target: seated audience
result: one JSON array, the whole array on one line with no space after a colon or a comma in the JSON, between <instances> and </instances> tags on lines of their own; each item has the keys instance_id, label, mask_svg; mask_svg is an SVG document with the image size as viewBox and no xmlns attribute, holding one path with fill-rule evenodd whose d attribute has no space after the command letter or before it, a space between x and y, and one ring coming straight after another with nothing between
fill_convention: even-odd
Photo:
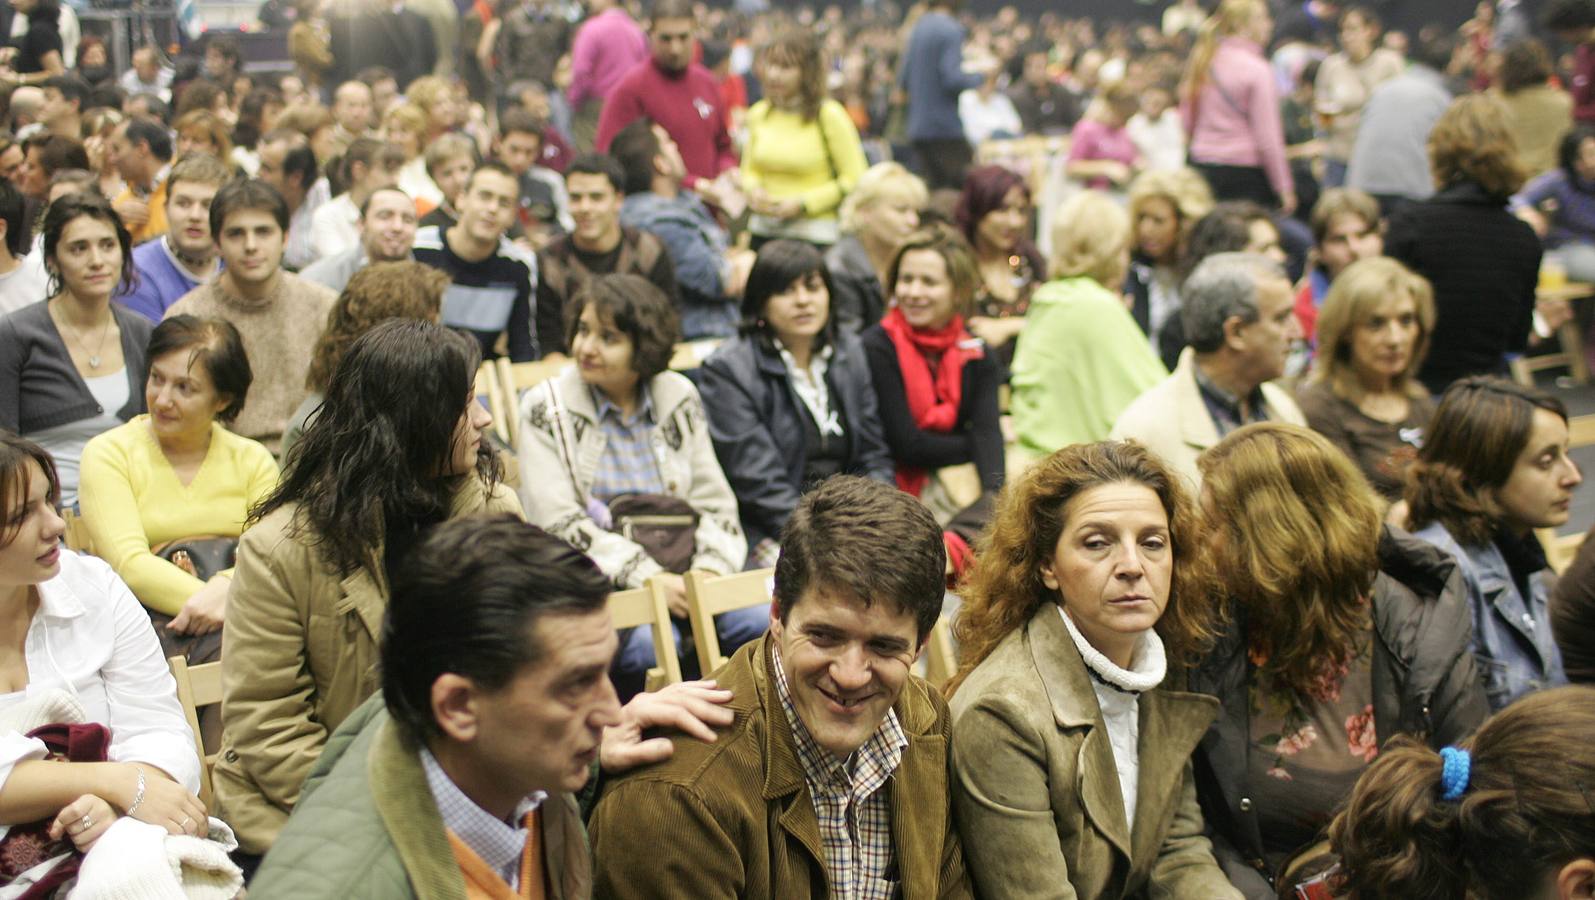
<instances>
[{"instance_id":1,"label":"seated audience","mask_svg":"<svg viewBox=\"0 0 1595 900\"><path fill-rule=\"evenodd\" d=\"M964 603L955 627L962 646L958 673L949 685L952 711L952 800L971 875L981 897L1238 897L1216 864L1204 833L1190 756L1218 709L1213 700L1163 686L1170 671L1196 658L1209 631L1211 599L1196 576L1195 509L1177 474L1133 442L1071 445L1036 464L1001 498L979 564L961 590Z\"/></svg>"},{"instance_id":2,"label":"seated audience","mask_svg":"<svg viewBox=\"0 0 1595 900\"><path fill-rule=\"evenodd\" d=\"M209 212L211 233L225 268L217 277L191 291L167 309L166 316L186 315L227 320L239 329L252 369L257 373L249 397L231 428L236 434L259 441L275 453L289 417L304 396L304 377L310 361L310 349L326 322L326 315L336 297L331 291L281 269L289 217L282 196L261 180L231 182L216 193Z\"/></svg>"},{"instance_id":3,"label":"seated audience","mask_svg":"<svg viewBox=\"0 0 1595 900\"><path fill-rule=\"evenodd\" d=\"M161 552L166 545L198 537L237 539L251 508L275 488L279 471L270 453L258 443L233 434L226 427L244 405L253 375L238 330L225 320L175 316L156 326L148 345L149 374L144 391L148 413L92 439L84 449L82 464L82 515L96 555L108 562L150 613L166 656L185 655L191 664L217 660L232 566L225 565L207 573Z\"/></svg>"},{"instance_id":4,"label":"seated audience","mask_svg":"<svg viewBox=\"0 0 1595 900\"><path fill-rule=\"evenodd\" d=\"M478 340L483 358L496 358L501 337L512 362L534 361L540 355L533 318L533 299L537 281L537 261L531 252L505 238L514 219L519 187L513 174L500 163L484 163L470 174L459 196L459 219L454 224L422 227L415 233L412 258L442 271L452 279L444 298L442 322Z\"/></svg>"},{"instance_id":5,"label":"seated audience","mask_svg":"<svg viewBox=\"0 0 1595 900\"><path fill-rule=\"evenodd\" d=\"M1394 260L1378 257L1351 263L1335 281L1317 318L1321 342L1312 372L1295 396L1309 427L1328 438L1354 462L1378 494L1391 503L1401 498L1406 472L1422 444L1435 404L1414 375L1422 362L1434 324L1433 294L1427 282Z\"/></svg>"},{"instance_id":6,"label":"seated audience","mask_svg":"<svg viewBox=\"0 0 1595 900\"><path fill-rule=\"evenodd\" d=\"M1507 111L1509 126L1527 174L1531 178L1550 171L1558 165L1558 146L1573 125L1573 100L1567 91L1550 83L1554 68L1550 54L1544 44L1530 36L1510 43L1501 51L1496 86L1489 92L1499 99Z\"/></svg>"},{"instance_id":7,"label":"seated audience","mask_svg":"<svg viewBox=\"0 0 1595 900\"><path fill-rule=\"evenodd\" d=\"M543 125L523 109L510 108L500 118L495 158L506 165L519 180L521 190L517 220L536 248L540 249L559 236L568 233L575 227L565 183L560 174L540 164L544 145Z\"/></svg>"},{"instance_id":8,"label":"seated audience","mask_svg":"<svg viewBox=\"0 0 1595 900\"><path fill-rule=\"evenodd\" d=\"M840 208L841 239L824 253L834 291L831 310L841 332L855 335L882 320L888 304L883 289L898 246L920 226L920 211L929 202L925 183L898 162L881 162L866 170Z\"/></svg>"},{"instance_id":9,"label":"seated audience","mask_svg":"<svg viewBox=\"0 0 1595 900\"><path fill-rule=\"evenodd\" d=\"M321 413L305 430L276 490L254 510L240 543L223 636L224 686L222 751L214 770L215 809L236 833L242 854L258 856L269 849L298 799L307 774L339 725L379 688L377 640L394 571L412 553L426 529L445 520L481 512L519 512L517 497L498 482L499 461L482 436L492 418L473 398L478 355L475 344L432 322L394 321L380 324L356 341L336 369Z\"/></svg>"},{"instance_id":10,"label":"seated audience","mask_svg":"<svg viewBox=\"0 0 1595 900\"><path fill-rule=\"evenodd\" d=\"M648 232L622 226L620 216L625 177L618 163L608 156L584 155L571 162L565 176L575 227L571 233L557 238L537 252L536 328L539 348L542 356L568 353L565 337L566 308L594 276L613 274L634 274L646 278L676 305L678 292L671 258L659 239Z\"/></svg>"},{"instance_id":11,"label":"seated audience","mask_svg":"<svg viewBox=\"0 0 1595 900\"><path fill-rule=\"evenodd\" d=\"M1552 632L1548 604L1553 574L1533 529L1556 528L1568 521L1570 501L1583 476L1568 454L1567 413L1559 399L1503 379L1475 376L1457 381L1442 397L1407 480L1408 523L1413 533L1455 556L1463 575L1473 628L1473 644L1492 709L1499 709L1520 695L1568 680Z\"/></svg>"},{"instance_id":12,"label":"seated audience","mask_svg":"<svg viewBox=\"0 0 1595 900\"><path fill-rule=\"evenodd\" d=\"M1195 487L1201 483L1197 457L1229 433L1246 424L1265 421L1306 424L1301 412L1286 390L1269 382L1282 376L1291 344L1301 335L1293 313L1290 283L1276 261L1260 254L1224 252L1206 258L1187 279L1182 290L1182 324L1189 343L1169 378L1141 395L1120 414L1111 432L1115 439L1135 439L1160 456Z\"/></svg>"},{"instance_id":13,"label":"seated audience","mask_svg":"<svg viewBox=\"0 0 1595 900\"><path fill-rule=\"evenodd\" d=\"M1570 900L1595 893L1595 811L1588 786L1595 781L1595 751L1585 737L1595 730L1595 688L1569 687L1545 691L1518 702L1491 718L1471 738L1437 752L1414 741L1388 747L1362 777L1329 830L1330 849L1339 856L1340 889L1355 897L1398 897L1425 900L1465 896L1482 900L1516 900L1527 897Z\"/></svg>"},{"instance_id":14,"label":"seated audience","mask_svg":"<svg viewBox=\"0 0 1595 900\"><path fill-rule=\"evenodd\" d=\"M279 126L260 138L258 178L278 191L287 205L290 221L285 233L282 265L296 272L316 260L312 238L313 216L318 207L330 200L329 180L319 175L320 169L315 154L302 134Z\"/></svg>"},{"instance_id":15,"label":"seated audience","mask_svg":"<svg viewBox=\"0 0 1595 900\"><path fill-rule=\"evenodd\" d=\"M1088 189L1124 191L1144 164L1139 151L1126 126L1139 109L1139 99L1136 87L1124 79L1104 88L1072 131L1066 173L1070 178L1083 183Z\"/></svg>"},{"instance_id":16,"label":"seated audience","mask_svg":"<svg viewBox=\"0 0 1595 900\"><path fill-rule=\"evenodd\" d=\"M210 233L209 210L216 194L233 176L225 163L203 154L183 158L173 165L166 181L165 213L167 232L161 238L144 243L134 249L132 257L136 278L130 291L120 293L116 299L123 305L153 322L158 322L172 304L201 284L214 278L220 269L216 243Z\"/></svg>"},{"instance_id":17,"label":"seated audience","mask_svg":"<svg viewBox=\"0 0 1595 900\"><path fill-rule=\"evenodd\" d=\"M1206 181L1191 168L1143 172L1129 186L1129 213L1133 229L1130 267L1124 291L1131 297L1131 313L1152 347L1157 350L1165 326L1173 320L1177 331L1180 305L1179 284L1182 277L1181 265L1190 233L1196 223L1213 210L1214 202Z\"/></svg>"},{"instance_id":18,"label":"seated audience","mask_svg":"<svg viewBox=\"0 0 1595 900\"><path fill-rule=\"evenodd\" d=\"M984 340L1005 363L1013 359L1013 343L1023 327L1032 292L1045 280L1046 264L1030 239L1032 202L1029 186L1021 176L1007 168L995 165L978 167L969 172L955 212L956 221L974 254L978 277L972 306L966 324L971 334Z\"/></svg>"},{"instance_id":19,"label":"seated audience","mask_svg":"<svg viewBox=\"0 0 1595 900\"><path fill-rule=\"evenodd\" d=\"M1483 720L1489 710L1468 643L1468 619L1457 564L1422 541L1381 524L1380 501L1346 456L1314 432L1292 425L1258 424L1239 430L1202 456L1203 488L1201 534L1225 622L1210 650L1189 676L1189 689L1218 697L1223 710L1197 750L1198 794L1220 864L1237 888L1251 900L1275 897L1291 885L1269 882L1287 858L1316 839L1361 773L1391 739L1403 733L1439 747L1462 738Z\"/></svg>"},{"instance_id":20,"label":"seated audience","mask_svg":"<svg viewBox=\"0 0 1595 900\"><path fill-rule=\"evenodd\" d=\"M1500 103L1484 94L1458 98L1436 124L1427 141L1437 194L1391 216L1385 251L1433 284L1437 319L1430 352L1418 376L1431 393L1439 395L1455 379L1473 374L1506 374L1508 354L1523 352L1529 337L1542 251L1533 229L1507 212L1507 200L1524 184L1524 173Z\"/></svg>"},{"instance_id":21,"label":"seated audience","mask_svg":"<svg viewBox=\"0 0 1595 900\"><path fill-rule=\"evenodd\" d=\"M282 94L273 88L258 88L251 91L240 99L238 116L231 135L233 150L230 162L248 177L258 177L260 165L259 145L263 135L271 131L284 107Z\"/></svg>"},{"instance_id":22,"label":"seated audience","mask_svg":"<svg viewBox=\"0 0 1595 900\"><path fill-rule=\"evenodd\" d=\"M390 319L416 320L437 323L440 319L442 298L449 279L440 272L412 260L377 262L356 272L339 295L326 319L325 328L314 346L305 383L306 396L290 418L278 453L281 459L287 462L292 448L324 403L332 378L343 358L357 339L375 326Z\"/></svg>"},{"instance_id":23,"label":"seated audience","mask_svg":"<svg viewBox=\"0 0 1595 900\"><path fill-rule=\"evenodd\" d=\"M676 312L664 293L638 275L599 275L573 298L566 311L566 341L575 364L534 388L521 402L519 459L528 519L583 549L620 590L641 587L652 578L664 583L679 645L687 611L683 574L687 569L726 575L743 570L748 546L739 522L737 501L716 458L699 393L687 378L666 368L678 333ZM694 518L690 558L655 559L648 547L627 536L631 518L664 507ZM656 663L649 630L634 629L614 662L623 688L640 687L643 674ZM723 650L727 653L760 634L768 617L763 607L752 607L720 616L717 625Z\"/></svg>"},{"instance_id":24,"label":"seated audience","mask_svg":"<svg viewBox=\"0 0 1595 900\"><path fill-rule=\"evenodd\" d=\"M15 186L28 199L42 205L45 201L51 179L58 173L67 169L90 170L89 158L82 142L56 135L41 133L25 140L25 159L16 172Z\"/></svg>"},{"instance_id":25,"label":"seated audience","mask_svg":"<svg viewBox=\"0 0 1595 900\"><path fill-rule=\"evenodd\" d=\"M413 201L407 194L395 187L384 187L371 192L358 211L358 244L336 255L324 256L300 273L304 280L320 284L340 294L356 273L368 265L377 263L410 260L417 227L417 218Z\"/></svg>"},{"instance_id":26,"label":"seated audience","mask_svg":"<svg viewBox=\"0 0 1595 900\"><path fill-rule=\"evenodd\" d=\"M176 120L172 127L175 139L175 151L174 160L179 160L190 154L203 154L231 166L233 149L226 122L219 116L206 110L193 110Z\"/></svg>"},{"instance_id":27,"label":"seated audience","mask_svg":"<svg viewBox=\"0 0 1595 900\"><path fill-rule=\"evenodd\" d=\"M1574 559L1557 580L1548 607L1552 629L1569 681L1576 683L1595 683L1595 542L1586 534Z\"/></svg>"},{"instance_id":28,"label":"seated audience","mask_svg":"<svg viewBox=\"0 0 1595 900\"><path fill-rule=\"evenodd\" d=\"M396 186L398 167L403 163L402 154L395 145L368 138L357 138L333 164L339 171L338 182L345 188L342 192L317 208L312 218L311 236L314 259L318 260L337 255L360 244L360 215L365 203L376 191Z\"/></svg>"},{"instance_id":29,"label":"seated audience","mask_svg":"<svg viewBox=\"0 0 1595 900\"><path fill-rule=\"evenodd\" d=\"M607 609L609 582L578 550L510 516L471 516L437 526L404 561L385 611L380 648L382 691L348 716L310 772L299 803L249 889L251 897L303 900L348 900L351 873L358 875L361 894L399 900L444 891L460 897L589 897L593 868L576 795L598 767L610 774L671 756L670 741L642 738L645 729L670 727L712 743L716 728L732 725L731 694L706 681L677 684L620 706L605 673L616 646ZM349 854L327 852L330 847L363 848L356 869ZM556 695L561 703L527 702Z\"/></svg>"},{"instance_id":30,"label":"seated audience","mask_svg":"<svg viewBox=\"0 0 1595 900\"><path fill-rule=\"evenodd\" d=\"M439 200L425 211L420 220L421 227L434 226L445 229L454 225L459 217L456 205L471 175L480 163L480 157L473 140L462 135L445 135L426 148L422 174L437 192ZM401 169L398 187L413 197L420 197L408 188L414 183L405 177L405 169ZM417 206L418 212L426 204L418 199Z\"/></svg>"},{"instance_id":31,"label":"seated audience","mask_svg":"<svg viewBox=\"0 0 1595 900\"><path fill-rule=\"evenodd\" d=\"M463 134L447 133L430 142L425 139L427 121L425 112L413 103L403 102L392 107L382 117L381 135L384 140L400 148L405 161L398 172L397 185L413 197L421 198L437 195L439 199L435 205L442 206L442 200L449 196L436 182L429 163L434 151L448 152L458 140L470 146L471 164L468 173L481 161L475 142Z\"/></svg>"},{"instance_id":32,"label":"seated audience","mask_svg":"<svg viewBox=\"0 0 1595 900\"><path fill-rule=\"evenodd\" d=\"M1595 125L1585 123L1572 128L1561 141L1557 167L1546 172L1527 184L1511 201L1511 210L1531 226L1546 248L1544 261L1561 265L1570 280L1581 282L1595 282Z\"/></svg>"},{"instance_id":33,"label":"seated audience","mask_svg":"<svg viewBox=\"0 0 1595 900\"><path fill-rule=\"evenodd\" d=\"M169 168L173 158L172 137L162 123L151 118L133 117L119 125L112 134L107 151L125 184L123 191L113 201L114 207L128 229L135 245L160 237L168 231L165 211Z\"/></svg>"},{"instance_id":34,"label":"seated audience","mask_svg":"<svg viewBox=\"0 0 1595 900\"><path fill-rule=\"evenodd\" d=\"M745 280L746 266L739 263L751 253L730 250L729 236L696 193L684 190L685 168L677 148L663 127L645 117L636 120L617 133L610 146L610 154L619 164L625 177L619 221L622 227L653 234L669 253L675 275L683 339L688 340L731 336L736 330L737 312L734 300L740 289L738 269Z\"/></svg>"},{"instance_id":35,"label":"seated audience","mask_svg":"<svg viewBox=\"0 0 1595 900\"><path fill-rule=\"evenodd\" d=\"M1311 210L1309 223L1313 234L1314 244L1307 273L1296 291L1295 310L1304 337L1314 348L1317 344L1317 320L1333 283L1346 268L1357 261L1379 256L1384 252L1378 203L1371 196L1352 188L1332 188L1325 191Z\"/></svg>"},{"instance_id":36,"label":"seated audience","mask_svg":"<svg viewBox=\"0 0 1595 900\"><path fill-rule=\"evenodd\" d=\"M0 234L0 317L13 313L48 296L48 278L42 266L30 265L26 258L29 253L27 207L26 198L7 180L0 179L0 225L4 226Z\"/></svg>"},{"instance_id":37,"label":"seated audience","mask_svg":"<svg viewBox=\"0 0 1595 900\"><path fill-rule=\"evenodd\" d=\"M134 818L172 835L204 836L210 831L205 807L198 798L200 763L166 662L139 602L103 560L70 552L59 545L66 526L57 511L59 487L49 453L31 441L0 433L0 495L6 519L0 551L0 577L9 613L4 630L4 677L0 705L7 717L0 767L5 776L5 792L0 798L0 824L6 826L12 876L55 854L50 845L61 839L86 852L122 817ZM51 723L63 726L48 745L32 728ZM65 727L72 728L71 749L97 758L67 760ZM30 823L48 826L37 830L20 828Z\"/></svg>"},{"instance_id":38,"label":"seated audience","mask_svg":"<svg viewBox=\"0 0 1595 900\"><path fill-rule=\"evenodd\" d=\"M877 399L858 338L839 332L830 314L831 292L823 257L811 244L778 239L761 247L745 289L743 334L720 347L702 366L699 384L717 456L736 497L753 568L774 564L777 538L803 493L836 473L857 474L892 483L893 468L881 430Z\"/></svg>"},{"instance_id":39,"label":"seated audience","mask_svg":"<svg viewBox=\"0 0 1595 900\"><path fill-rule=\"evenodd\" d=\"M1240 252L1265 256L1282 266L1288 265L1288 258L1281 244L1281 234L1271 214L1257 204L1247 201L1229 201L1216 204L1211 210L1192 224L1186 238L1178 269L1181 285L1204 259L1217 253ZM1171 316L1164 324L1159 336L1157 349L1165 365L1171 369L1177 366L1181 353L1189 344L1185 336L1183 316Z\"/></svg>"},{"instance_id":40,"label":"seated audience","mask_svg":"<svg viewBox=\"0 0 1595 900\"><path fill-rule=\"evenodd\" d=\"M999 421L998 388L1007 376L1001 363L984 344L965 329L964 323L979 277L970 248L956 232L945 226L937 226L911 234L901 245L888 272L887 285L896 302L882 321L868 328L861 337L899 487L931 504L943 522L974 502L980 493L1000 490L1005 476L1003 437ZM969 487L943 478L941 470L973 464L976 484Z\"/></svg>"},{"instance_id":41,"label":"seated audience","mask_svg":"<svg viewBox=\"0 0 1595 900\"><path fill-rule=\"evenodd\" d=\"M719 685L731 691L736 723L710 743L693 733L674 737L670 760L608 782L590 821L595 869L594 895L610 898L857 896L955 900L972 897L946 788L950 723L944 699L911 671L941 611L945 558L939 528L923 506L891 487L859 477L838 475L803 498L783 529L766 636L743 647L715 674Z\"/></svg>"},{"instance_id":42,"label":"seated audience","mask_svg":"<svg viewBox=\"0 0 1595 900\"><path fill-rule=\"evenodd\" d=\"M1115 289L1124 283L1129 260L1130 218L1121 205L1105 192L1085 191L1075 194L1059 209L1052 232L1051 279L1032 296L1012 365L1010 409L1019 451L1036 459L1071 444L1096 442L1106 438L1120 413L1139 396L1169 376Z\"/></svg>"},{"instance_id":43,"label":"seated audience","mask_svg":"<svg viewBox=\"0 0 1595 900\"><path fill-rule=\"evenodd\" d=\"M70 195L50 204L43 219L43 259L49 271L50 296L0 319L0 429L16 433L44 447L53 459L58 501L65 510L77 504L81 450L92 437L117 427L146 411L143 390L150 322L110 301L115 292L125 289L132 275L130 238L110 204L95 192Z\"/></svg>"}]
</instances>

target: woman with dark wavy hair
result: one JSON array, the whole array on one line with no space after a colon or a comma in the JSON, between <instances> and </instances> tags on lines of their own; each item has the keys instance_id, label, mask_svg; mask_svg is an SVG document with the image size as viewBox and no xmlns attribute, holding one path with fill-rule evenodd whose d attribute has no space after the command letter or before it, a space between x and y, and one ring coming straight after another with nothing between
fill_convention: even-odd
<instances>
[{"instance_id":1,"label":"woman with dark wavy hair","mask_svg":"<svg viewBox=\"0 0 1595 900\"><path fill-rule=\"evenodd\" d=\"M1165 687L1165 675L1198 654L1210 635L1210 598L1197 567L1195 512L1179 477L1157 457L1134 442L1074 444L1035 464L1002 495L971 576L960 589L965 603L954 628L962 644L959 670L951 682L953 803L969 869L978 894L991 897L1238 897L1219 870L1204 832L1189 756L1218 709L1214 700Z\"/></svg>"},{"instance_id":2,"label":"woman with dark wavy hair","mask_svg":"<svg viewBox=\"0 0 1595 900\"><path fill-rule=\"evenodd\" d=\"M1013 342L1022 328L1032 292L1047 279L1047 264L1031 240L1033 199L1024 177L1000 165L987 165L969 171L955 211L955 221L974 252L979 277L973 301L973 311L967 323L970 333L988 342L1006 363L1013 358Z\"/></svg>"},{"instance_id":3,"label":"woman with dark wavy hair","mask_svg":"<svg viewBox=\"0 0 1595 900\"><path fill-rule=\"evenodd\" d=\"M438 324L406 320L381 323L357 340L338 366L319 414L302 434L278 488L255 509L240 544L224 632L225 684L223 751L214 773L216 802L248 855L267 851L298 798L301 784L336 726L377 688L377 643L391 572L429 527L445 520L481 512L521 512L516 495L499 483L500 463L483 436L492 419L473 396L480 351L473 342Z\"/></svg>"},{"instance_id":4,"label":"woman with dark wavy hair","mask_svg":"<svg viewBox=\"0 0 1595 900\"><path fill-rule=\"evenodd\" d=\"M1399 734L1422 735L1437 747L1464 736L1484 718L1489 711L1470 650L1461 576L1454 561L1418 539L1381 525L1381 502L1352 461L1324 437L1301 426L1262 423L1237 430L1201 456L1203 547L1212 571L1224 574L1210 583L1226 623L1213 647L1189 677L1190 689L1218 697L1223 712L1208 731L1196 756L1200 802L1214 836L1215 854L1234 884L1249 898L1274 898L1280 868L1298 848L1310 844L1383 744Z\"/></svg>"}]
</instances>

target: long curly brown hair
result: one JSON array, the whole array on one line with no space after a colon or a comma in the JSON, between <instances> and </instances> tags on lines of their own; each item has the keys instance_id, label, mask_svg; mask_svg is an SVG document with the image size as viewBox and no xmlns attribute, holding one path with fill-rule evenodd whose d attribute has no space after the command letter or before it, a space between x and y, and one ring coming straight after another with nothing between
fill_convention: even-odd
<instances>
[{"instance_id":1,"label":"long curly brown hair","mask_svg":"<svg viewBox=\"0 0 1595 900\"><path fill-rule=\"evenodd\" d=\"M1195 542L1196 510L1181 480L1161 459L1135 442L1113 441L1068 446L1035 464L1003 492L989 527L979 542L975 565L960 589L963 605L953 627L961 648L959 670L945 689L949 696L1007 635L1025 624L1044 603L1061 603L1059 592L1042 583L1042 566L1052 561L1074 499L1091 488L1116 483L1141 484L1155 492L1168 516L1174 569L1169 601L1156 627L1171 660L1190 663L1212 638L1212 593L1204 589Z\"/></svg>"},{"instance_id":2,"label":"long curly brown hair","mask_svg":"<svg viewBox=\"0 0 1595 900\"><path fill-rule=\"evenodd\" d=\"M1263 674L1276 689L1303 698L1321 696L1325 687L1337 681L1369 624L1368 600L1378 568L1378 544L1381 532L1380 502L1365 478L1345 454L1316 432L1299 426L1261 422L1238 430L1202 455L1198 464L1203 475L1202 528L1210 565L1225 578L1211 585L1215 593L1226 595L1245 613L1248 648Z\"/></svg>"},{"instance_id":3,"label":"long curly brown hair","mask_svg":"<svg viewBox=\"0 0 1595 900\"><path fill-rule=\"evenodd\" d=\"M325 394L338 364L359 337L381 322L394 318L437 322L440 316L442 296L450 280L440 271L412 260L371 264L355 273L329 313L327 325L314 350L306 381L307 390Z\"/></svg>"}]
</instances>

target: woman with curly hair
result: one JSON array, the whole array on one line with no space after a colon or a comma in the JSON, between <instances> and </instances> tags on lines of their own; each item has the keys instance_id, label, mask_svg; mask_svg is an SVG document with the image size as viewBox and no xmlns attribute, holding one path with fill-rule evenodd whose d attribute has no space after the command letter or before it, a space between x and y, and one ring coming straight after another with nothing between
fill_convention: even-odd
<instances>
[{"instance_id":1,"label":"woman with curly hair","mask_svg":"<svg viewBox=\"0 0 1595 900\"><path fill-rule=\"evenodd\" d=\"M1503 105L1490 95L1476 94L1458 98L1436 123L1428 139L1429 161L1437 193L1428 200L1405 207L1391 218L1385 252L1433 284L1437 319L1429 354L1418 376L1432 394L1440 394L1454 379L1473 374L1506 374L1506 355L1524 350L1530 337L1542 248L1533 228L1507 211L1509 198L1524 185L1525 175Z\"/></svg>"},{"instance_id":2,"label":"woman with curly hair","mask_svg":"<svg viewBox=\"0 0 1595 900\"><path fill-rule=\"evenodd\" d=\"M1200 801L1214 837L1215 854L1234 884L1249 898L1274 898L1277 876L1294 851L1310 843L1384 743L1399 734L1422 735L1437 747L1461 738L1485 718L1488 708L1470 649L1462 580L1455 561L1422 541L1381 525L1381 503L1349 458L1321 435L1299 426L1265 423L1239 429L1202 455L1202 529L1207 561L1224 579L1212 581L1227 625L1189 680L1190 689L1218 697L1224 711L1209 730L1196 757Z\"/></svg>"},{"instance_id":3,"label":"woman with curly hair","mask_svg":"<svg viewBox=\"0 0 1595 900\"><path fill-rule=\"evenodd\" d=\"M1494 716L1461 745L1436 751L1416 741L1398 738L1363 776L1328 832L1333 850L1341 857L1336 895L1359 900L1448 900L1465 896L1477 900L1571 900L1595 895L1595 742L1595 687L1577 686L1548 690L1523 699Z\"/></svg>"},{"instance_id":4,"label":"woman with curly hair","mask_svg":"<svg viewBox=\"0 0 1595 900\"><path fill-rule=\"evenodd\" d=\"M1195 512L1179 477L1151 453L1133 442L1074 444L1037 463L1003 495L963 593L964 605L955 627L962 646L959 671L951 681L953 803L968 865L978 894L991 897L1238 897L1216 863L1203 830L1190 756L1218 709L1214 700L1165 687L1170 668L1194 658L1209 637L1210 599L1194 564Z\"/></svg>"}]
</instances>

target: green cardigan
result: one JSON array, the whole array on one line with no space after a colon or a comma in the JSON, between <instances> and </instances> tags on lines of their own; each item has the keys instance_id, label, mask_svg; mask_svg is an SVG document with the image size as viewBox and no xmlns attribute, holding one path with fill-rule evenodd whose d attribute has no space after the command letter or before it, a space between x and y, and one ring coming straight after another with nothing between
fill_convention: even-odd
<instances>
[{"instance_id":1,"label":"green cardigan","mask_svg":"<svg viewBox=\"0 0 1595 900\"><path fill-rule=\"evenodd\" d=\"M1166 379L1168 373L1122 300L1091 278L1077 277L1048 282L1034 293L1018 343L1011 371L1011 413L1020 451L1031 456L1046 455L1071 444L1106 440L1117 417L1138 395Z\"/></svg>"}]
</instances>

